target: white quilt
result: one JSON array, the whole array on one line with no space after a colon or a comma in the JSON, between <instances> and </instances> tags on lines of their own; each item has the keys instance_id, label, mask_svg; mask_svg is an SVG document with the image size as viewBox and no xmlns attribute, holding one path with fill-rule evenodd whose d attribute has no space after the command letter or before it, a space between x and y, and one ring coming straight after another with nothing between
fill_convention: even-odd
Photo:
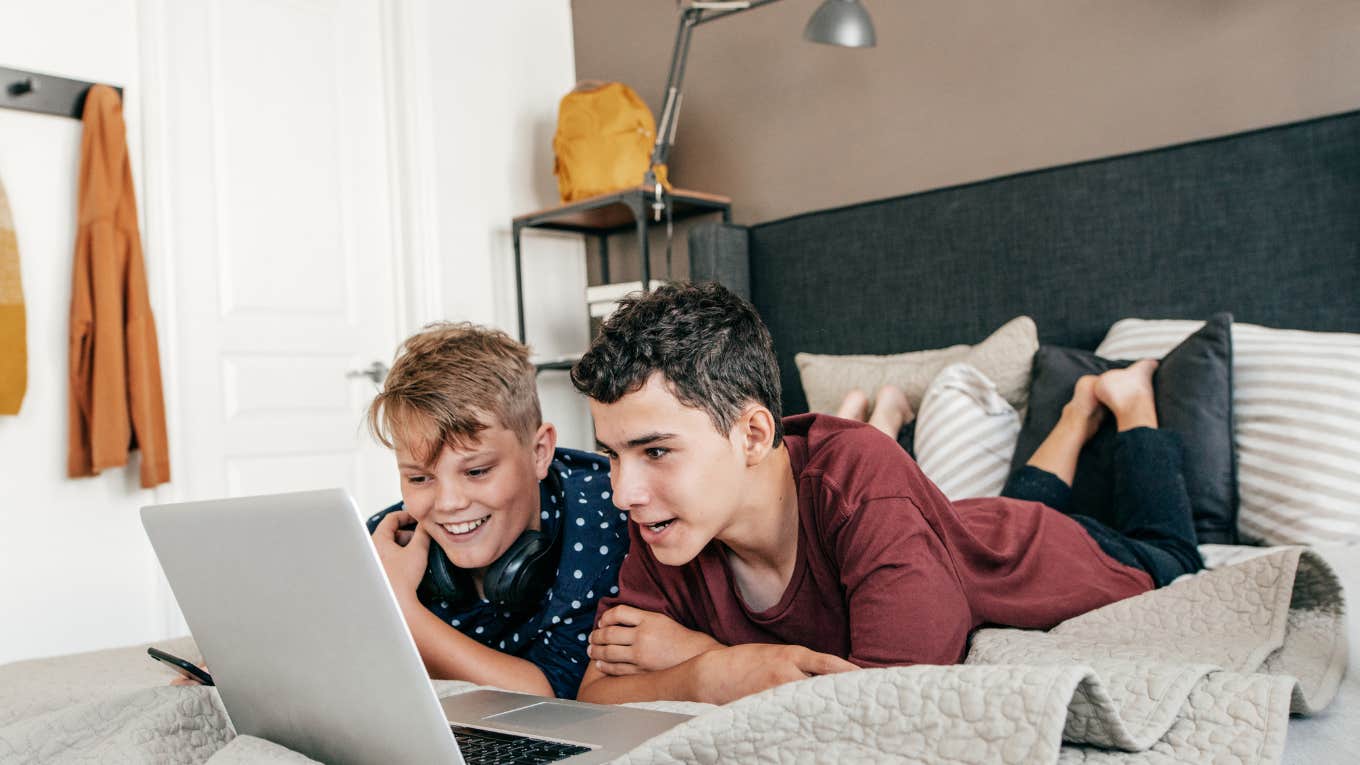
<instances>
[{"instance_id":1,"label":"white quilt","mask_svg":"<svg viewBox=\"0 0 1360 765\"><path fill-rule=\"evenodd\" d=\"M1241 560L1078 617L1047 632L987 628L975 634L966 664L857 671L785 685L721 707L664 703L645 706L702 714L632 751L621 763L731 762L859 762L904 760L932 763L1145 763L1191 762L1276 763L1281 759L1290 714L1311 715L1332 700L1347 666L1342 589L1323 559L1301 547L1228 554ZM166 675L134 648L0 666L0 762L308 762L303 756L250 736L235 737L213 689L164 687ZM469 683L435 683L441 697L469 690ZM170 645L176 653L193 655L191 642Z\"/></svg>"}]
</instances>

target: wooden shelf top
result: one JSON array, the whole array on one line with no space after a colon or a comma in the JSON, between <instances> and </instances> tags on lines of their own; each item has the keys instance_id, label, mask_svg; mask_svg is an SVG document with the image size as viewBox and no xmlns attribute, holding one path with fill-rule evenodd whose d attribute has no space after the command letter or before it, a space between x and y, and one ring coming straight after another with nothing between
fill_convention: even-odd
<instances>
[{"instance_id":1,"label":"wooden shelf top","mask_svg":"<svg viewBox=\"0 0 1360 765\"><path fill-rule=\"evenodd\" d=\"M602 233L634 227L637 223L625 200L635 199L644 206L644 215L649 213L651 190L640 186L514 217L515 225L521 227L596 233ZM731 199L723 196L674 187L667 195L672 200L673 219L678 220L697 215L730 209Z\"/></svg>"}]
</instances>

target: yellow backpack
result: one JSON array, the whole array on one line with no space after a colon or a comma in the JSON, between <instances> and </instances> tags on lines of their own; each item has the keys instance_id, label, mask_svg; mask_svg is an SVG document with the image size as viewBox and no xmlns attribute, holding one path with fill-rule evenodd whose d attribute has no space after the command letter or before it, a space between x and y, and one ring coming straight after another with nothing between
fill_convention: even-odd
<instances>
[{"instance_id":1,"label":"yellow backpack","mask_svg":"<svg viewBox=\"0 0 1360 765\"><path fill-rule=\"evenodd\" d=\"M631 88L624 84L588 81L581 83L560 101L556 132L553 141L555 168L561 199L566 203L641 185L645 176L655 139L655 122L649 108ZM669 189L664 164L656 169L657 178Z\"/></svg>"}]
</instances>

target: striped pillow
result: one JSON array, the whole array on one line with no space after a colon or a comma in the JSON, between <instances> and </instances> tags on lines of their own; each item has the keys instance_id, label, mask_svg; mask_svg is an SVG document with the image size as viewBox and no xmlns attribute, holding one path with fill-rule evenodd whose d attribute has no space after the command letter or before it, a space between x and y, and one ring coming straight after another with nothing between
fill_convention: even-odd
<instances>
[{"instance_id":1,"label":"striped pillow","mask_svg":"<svg viewBox=\"0 0 1360 765\"><path fill-rule=\"evenodd\" d=\"M944 493L950 500L999 495L1009 474L1011 458L1022 426L1016 411L999 392L997 386L978 370L967 364L957 363L946 367L936 376L926 391L917 419L914 442L917 461L922 470Z\"/></svg>"},{"instance_id":2,"label":"striped pillow","mask_svg":"<svg viewBox=\"0 0 1360 765\"><path fill-rule=\"evenodd\" d=\"M1238 453L1240 506L1239 529L1243 535L1270 544L1315 544L1325 542L1360 542L1360 334L1308 332L1237 323L1233 324L1235 437ZM1159 357L1202 324L1194 321L1128 319L1115 323L1096 352L1108 358Z\"/></svg>"}]
</instances>

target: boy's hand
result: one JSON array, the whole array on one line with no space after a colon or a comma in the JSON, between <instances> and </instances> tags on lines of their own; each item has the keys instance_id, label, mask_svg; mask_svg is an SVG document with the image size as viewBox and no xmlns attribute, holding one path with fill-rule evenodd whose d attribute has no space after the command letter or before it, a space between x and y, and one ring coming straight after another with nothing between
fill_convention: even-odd
<instances>
[{"instance_id":1,"label":"boy's hand","mask_svg":"<svg viewBox=\"0 0 1360 765\"><path fill-rule=\"evenodd\" d=\"M198 679L190 677L186 675L178 675L168 683L172 686L190 686L203 684ZM208 671L206 664L199 664L198 667L206 672Z\"/></svg>"},{"instance_id":2,"label":"boy's hand","mask_svg":"<svg viewBox=\"0 0 1360 765\"><path fill-rule=\"evenodd\" d=\"M605 612L589 637L588 653L600 670L609 675L627 675L668 669L703 653L724 646L706 634L687 629L663 614L643 610L620 604Z\"/></svg>"},{"instance_id":3,"label":"boy's hand","mask_svg":"<svg viewBox=\"0 0 1360 765\"><path fill-rule=\"evenodd\" d=\"M417 525L413 532L399 527L415 522L414 518L405 510L397 510L385 516L374 531L372 538L386 574L399 601L408 597L413 597L428 566L429 547L431 540L427 532Z\"/></svg>"},{"instance_id":4,"label":"boy's hand","mask_svg":"<svg viewBox=\"0 0 1360 765\"><path fill-rule=\"evenodd\" d=\"M856 665L833 655L816 652L802 646L765 644L743 644L706 652L696 660L695 692L698 700L709 703L722 704L789 682L805 679L809 677L860 669Z\"/></svg>"}]
</instances>

